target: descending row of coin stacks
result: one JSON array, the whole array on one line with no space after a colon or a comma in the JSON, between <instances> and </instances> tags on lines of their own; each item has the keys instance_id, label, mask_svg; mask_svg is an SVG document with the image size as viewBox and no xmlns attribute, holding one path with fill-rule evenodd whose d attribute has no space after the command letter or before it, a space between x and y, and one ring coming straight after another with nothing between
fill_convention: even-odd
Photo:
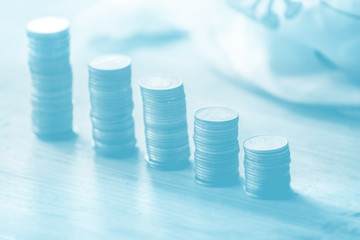
<instances>
[{"instance_id":1,"label":"descending row of coin stacks","mask_svg":"<svg viewBox=\"0 0 360 240\"><path fill-rule=\"evenodd\" d=\"M66 19L49 17L35 20L29 23L27 32L29 39L29 63L32 80L32 124L34 133L44 139L60 139L72 135L72 73L69 61L69 24ZM134 106L132 98L131 79L131 59L123 55L105 55L93 59L88 63L92 130L95 151L102 155L119 158L128 157L137 151L132 113ZM151 167L164 170L172 170L184 168L189 164L190 151L188 138L185 94L182 81L177 78L166 76L143 77L139 82L142 96L147 154L146 160ZM194 118L194 142L195 146L194 159L194 178L198 183L209 186L224 186L235 184L239 178L238 112L224 107L208 107L197 111ZM249 196L266 199L283 198L290 195L290 153L288 143L285 138L274 136L256 136L245 141L244 146L245 191Z\"/></svg>"},{"instance_id":2,"label":"descending row of coin stacks","mask_svg":"<svg viewBox=\"0 0 360 240\"><path fill-rule=\"evenodd\" d=\"M194 167L196 181L202 184L212 186L222 186L234 184L238 181L239 173L238 169L239 165L238 154L239 154L238 131L238 113L231 109L223 107L209 107L198 110L195 114L194 127L194 136L195 152L194 154L195 168Z\"/></svg>"},{"instance_id":3,"label":"descending row of coin stacks","mask_svg":"<svg viewBox=\"0 0 360 240\"><path fill-rule=\"evenodd\" d=\"M132 113L134 105L132 100L131 77L131 61L129 57L121 55L104 55L93 59L88 65L89 77L89 87L91 107L91 119L93 130L94 149L99 154L112 157L127 157L136 152L136 143Z\"/></svg>"},{"instance_id":4,"label":"descending row of coin stacks","mask_svg":"<svg viewBox=\"0 0 360 240\"><path fill-rule=\"evenodd\" d=\"M167 76L154 76L152 77L144 77L139 82L143 103L143 114L144 118L147 153L146 159L150 166L161 169L173 170L182 168L189 164L189 160L190 152L188 140L187 125L185 96L183 84L179 79Z\"/></svg>"},{"instance_id":5,"label":"descending row of coin stacks","mask_svg":"<svg viewBox=\"0 0 360 240\"><path fill-rule=\"evenodd\" d=\"M69 32L69 22L63 18L48 17L34 20L29 23L27 28L28 44L29 48L28 59L32 82L31 96L32 110L32 128L34 133L41 138L50 139L62 139L73 135L72 126L73 117L72 92L72 71L69 59L70 55Z\"/></svg>"}]
</instances>

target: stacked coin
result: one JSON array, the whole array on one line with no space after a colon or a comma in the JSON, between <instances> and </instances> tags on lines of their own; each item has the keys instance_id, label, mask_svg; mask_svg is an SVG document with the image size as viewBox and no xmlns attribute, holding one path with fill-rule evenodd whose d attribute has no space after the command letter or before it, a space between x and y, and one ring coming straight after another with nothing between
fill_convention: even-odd
<instances>
[{"instance_id":1,"label":"stacked coin","mask_svg":"<svg viewBox=\"0 0 360 240\"><path fill-rule=\"evenodd\" d=\"M195 151L194 155L195 167L195 180L200 183L209 186L222 186L235 184L238 180L239 176L239 165L238 156L239 152L238 133L238 113L231 109L223 107L209 107L198 110L195 114L194 127L194 137Z\"/></svg>"},{"instance_id":2,"label":"stacked coin","mask_svg":"<svg viewBox=\"0 0 360 240\"><path fill-rule=\"evenodd\" d=\"M244 187L247 194L254 197L268 199L277 199L289 196L291 192L290 183L290 154L288 142L285 138L278 136L258 136L247 139L244 143L244 153L245 185Z\"/></svg>"},{"instance_id":3,"label":"stacked coin","mask_svg":"<svg viewBox=\"0 0 360 240\"><path fill-rule=\"evenodd\" d=\"M117 157L121 158L130 156L136 152L136 143L134 127L134 121L132 116L133 106L131 83L131 59L123 55L105 55L97 57L90 61L88 65L89 77L89 85L91 108L91 117L94 146L95 151L101 155L112 157Z\"/></svg>"},{"instance_id":4,"label":"stacked coin","mask_svg":"<svg viewBox=\"0 0 360 240\"><path fill-rule=\"evenodd\" d=\"M72 126L73 113L72 98L72 71L69 59L70 58L69 29L69 22L63 18L47 17L34 20L29 23L27 27L27 33L29 44L28 62L31 74L32 82L31 98L32 108L32 128L34 133L41 138L50 139L59 139L73 135Z\"/></svg>"},{"instance_id":5,"label":"stacked coin","mask_svg":"<svg viewBox=\"0 0 360 240\"><path fill-rule=\"evenodd\" d=\"M189 146L187 129L186 108L184 88L182 81L176 78L165 76L151 76L142 78L139 82L141 90L143 102L143 109L146 141L147 145L147 154L146 159L150 166L160 169L169 170L173 170L182 168L188 165L190 153Z\"/></svg>"}]
</instances>

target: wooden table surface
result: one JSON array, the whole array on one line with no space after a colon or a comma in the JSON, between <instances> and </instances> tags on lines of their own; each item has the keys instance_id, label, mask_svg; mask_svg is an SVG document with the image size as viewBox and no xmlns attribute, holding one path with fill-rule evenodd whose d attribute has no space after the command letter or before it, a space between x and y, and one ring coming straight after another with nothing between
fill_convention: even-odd
<instances>
[{"instance_id":1,"label":"wooden table surface","mask_svg":"<svg viewBox=\"0 0 360 240\"><path fill-rule=\"evenodd\" d=\"M69 141L57 142L46 142L38 140L31 132L30 119L30 82L26 59L26 38L23 27L26 21L44 13L39 10L21 17L4 10L0 25L2 30L0 77L0 239L360 239L360 130L359 119L338 114L332 109L291 104L247 90L209 69L197 54L195 48L187 38L153 47L143 46L131 51L115 44L103 48L86 44L73 46L72 59L74 74L74 121L77 137ZM216 105L227 105L239 111L239 143L251 136L261 134L276 134L289 138L292 159L291 168L292 187L296 195L293 199L282 201L268 201L251 199L244 194L241 181L237 186L222 188L210 188L201 186L194 182L192 167L181 171L160 171L149 168L144 161L145 142L140 91L137 85L138 78L143 75L158 73L169 74L183 78L186 94L190 137L192 136L193 114L200 107ZM101 53L127 53L133 60L133 88L135 108L133 115L135 119L139 153L131 159L107 159L95 155L91 146L91 127L89 117L89 101L86 63L89 58ZM57 5L51 7L48 2L49 14L58 13ZM243 180L243 155L240 151L240 172ZM16 10L16 2L8 5L8 9ZM75 13L69 12L70 19Z\"/></svg>"}]
</instances>

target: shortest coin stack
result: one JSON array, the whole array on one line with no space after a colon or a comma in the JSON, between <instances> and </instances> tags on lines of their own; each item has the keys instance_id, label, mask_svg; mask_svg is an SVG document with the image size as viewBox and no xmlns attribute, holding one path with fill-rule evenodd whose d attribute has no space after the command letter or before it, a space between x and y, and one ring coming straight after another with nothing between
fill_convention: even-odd
<instances>
[{"instance_id":1,"label":"shortest coin stack","mask_svg":"<svg viewBox=\"0 0 360 240\"><path fill-rule=\"evenodd\" d=\"M247 194L253 197L267 199L279 199L288 197L291 193L290 182L290 154L288 142L285 138L278 136L256 136L246 140L244 143L244 155L245 182L244 189Z\"/></svg>"},{"instance_id":2,"label":"shortest coin stack","mask_svg":"<svg viewBox=\"0 0 360 240\"><path fill-rule=\"evenodd\" d=\"M136 141L134 131L134 123L132 115L133 107L131 83L131 61L129 57L121 55L105 55L93 59L88 65L89 75L89 85L91 108L91 119L93 130L94 149L98 153L110 157L127 157L136 152Z\"/></svg>"},{"instance_id":3,"label":"shortest coin stack","mask_svg":"<svg viewBox=\"0 0 360 240\"><path fill-rule=\"evenodd\" d=\"M139 82L141 90L143 102L143 108L147 153L146 160L151 167L164 170L176 170L186 167L189 163L190 150L189 148L187 127L185 95L182 81L174 77L162 76L150 76L142 78Z\"/></svg>"},{"instance_id":4,"label":"shortest coin stack","mask_svg":"<svg viewBox=\"0 0 360 240\"><path fill-rule=\"evenodd\" d=\"M195 114L194 127L194 137L195 151L194 155L195 167L195 179L198 183L210 186L222 186L231 185L237 183L239 178L239 161L238 156L239 152L238 133L238 113L231 109L223 107L209 107L198 110Z\"/></svg>"}]
</instances>

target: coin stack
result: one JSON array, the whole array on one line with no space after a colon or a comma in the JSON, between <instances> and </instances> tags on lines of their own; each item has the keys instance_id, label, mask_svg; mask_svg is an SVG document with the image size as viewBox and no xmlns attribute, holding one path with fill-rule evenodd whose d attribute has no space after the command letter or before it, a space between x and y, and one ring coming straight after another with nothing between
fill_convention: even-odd
<instances>
[{"instance_id":1,"label":"coin stack","mask_svg":"<svg viewBox=\"0 0 360 240\"><path fill-rule=\"evenodd\" d=\"M62 139L73 135L72 126L73 116L72 93L72 71L69 59L70 58L69 29L69 23L66 18L48 17L32 20L27 27L28 44L29 48L28 59L32 82L31 94L32 112L32 127L33 131L38 137L49 140Z\"/></svg>"},{"instance_id":2,"label":"coin stack","mask_svg":"<svg viewBox=\"0 0 360 240\"><path fill-rule=\"evenodd\" d=\"M291 191L290 184L290 169L289 165L291 160L288 142L285 138L278 136L256 136L246 140L244 143L244 154L245 182L244 189L247 194L253 197L268 199L277 199L290 196Z\"/></svg>"},{"instance_id":3,"label":"coin stack","mask_svg":"<svg viewBox=\"0 0 360 240\"><path fill-rule=\"evenodd\" d=\"M131 59L123 55L104 55L95 58L90 61L88 65L89 79L89 87L91 107L90 117L91 117L94 148L97 153L109 157L124 158L133 155L136 151L136 142L132 112L134 107L132 98L131 79Z\"/></svg>"},{"instance_id":4,"label":"coin stack","mask_svg":"<svg viewBox=\"0 0 360 240\"><path fill-rule=\"evenodd\" d=\"M149 165L155 168L166 170L174 170L186 167L189 163L189 158L190 154L187 129L186 108L184 88L181 80L167 76L151 76L142 78L139 82L143 101L143 110L147 151L146 159Z\"/></svg>"},{"instance_id":5,"label":"coin stack","mask_svg":"<svg viewBox=\"0 0 360 240\"><path fill-rule=\"evenodd\" d=\"M194 154L195 168L195 179L198 183L209 186L223 186L235 184L239 178L239 163L238 156L239 152L238 133L238 113L231 109L224 107L209 107L198 110L195 114L194 127L194 137L195 150Z\"/></svg>"}]
</instances>

